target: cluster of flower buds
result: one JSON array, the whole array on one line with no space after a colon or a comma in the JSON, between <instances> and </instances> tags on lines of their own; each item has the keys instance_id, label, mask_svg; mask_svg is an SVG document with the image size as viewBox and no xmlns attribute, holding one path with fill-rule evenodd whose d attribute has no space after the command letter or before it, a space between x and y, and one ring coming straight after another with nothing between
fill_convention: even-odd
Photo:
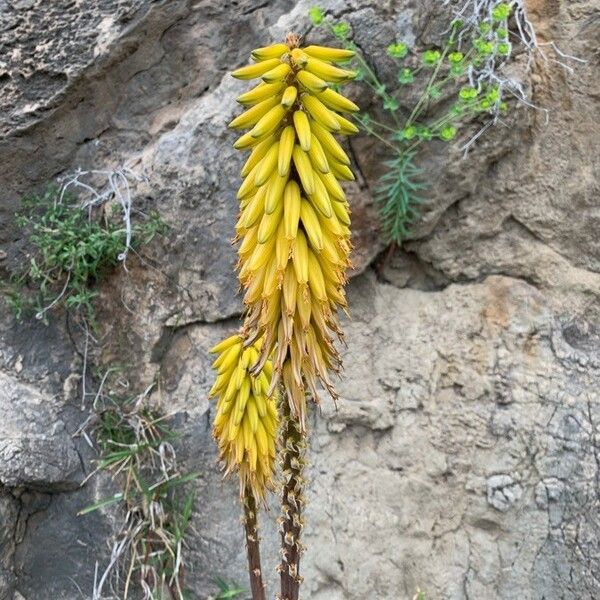
<instances>
[{"instance_id":1,"label":"cluster of flower buds","mask_svg":"<svg viewBox=\"0 0 600 600\"><path fill-rule=\"evenodd\" d=\"M260 341L244 349L244 338L240 335L234 335L216 345L211 351L219 355L212 365L217 372L217 378L210 392L210 396L218 396L217 407L213 432L219 447L221 457L227 474L238 469L242 496L247 487L251 489L255 498L263 498L272 481L277 453L276 446L279 419L276 404L276 397L268 395L272 373L272 364L267 362L259 374L250 374L250 368L258 359L261 348Z\"/></svg>"},{"instance_id":2,"label":"cluster of flower buds","mask_svg":"<svg viewBox=\"0 0 600 600\"><path fill-rule=\"evenodd\" d=\"M237 100L249 108L231 122L230 127L250 130L237 140L234 147L251 151L242 171L243 181L239 189L240 214L236 229L239 240L239 279L245 291L244 302L247 308L246 328L251 339L263 339L260 359L252 368L256 374L272 358L274 372L270 392L282 381L288 400L301 424L305 422L307 393L318 402L317 385L319 381L336 397L328 373L339 370L340 362L332 337L341 333L336 312L346 307L344 288L350 253L350 212L347 200L339 180L353 180L349 158L333 135L357 133L357 127L342 114L357 111L359 107L333 89L353 78L355 74L335 64L352 58L352 51L316 46L298 47L298 37L288 36L288 42L258 49L252 53L255 63L238 69L232 76L242 79L262 78L258 85Z\"/></svg>"}]
</instances>

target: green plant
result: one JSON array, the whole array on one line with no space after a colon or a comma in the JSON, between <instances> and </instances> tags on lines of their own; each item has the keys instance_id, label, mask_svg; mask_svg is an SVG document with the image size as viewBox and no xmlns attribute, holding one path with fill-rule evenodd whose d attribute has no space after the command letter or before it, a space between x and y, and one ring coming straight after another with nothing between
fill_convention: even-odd
<instances>
[{"instance_id":1,"label":"green plant","mask_svg":"<svg viewBox=\"0 0 600 600\"><path fill-rule=\"evenodd\" d=\"M385 116L381 121L366 112L355 118L363 131L377 139L388 148L392 156L385 164L387 170L376 190L376 199L380 207L383 229L388 241L399 244L409 235L411 226L417 218L427 184L427 173L416 166L420 151L425 145L442 142L452 142L466 125L478 120L482 123L480 131L462 147L466 151L485 129L507 111L506 95L511 89L510 82L500 75L502 65L510 59L512 47L508 37L508 25L513 3L486 0L476 4L475 13L467 19L456 18L451 22L447 35L438 48L429 48L419 53L402 41L391 42L387 49L388 56L397 63L396 86L389 86L382 82L352 39L350 25L327 17L321 8L313 7L309 13L314 25L324 27L348 49L355 52L353 67L358 71L358 78L373 91ZM416 103L409 107L401 107L408 85L418 90ZM468 2L460 12L465 13L470 6Z\"/></svg>"},{"instance_id":2,"label":"green plant","mask_svg":"<svg viewBox=\"0 0 600 600\"><path fill-rule=\"evenodd\" d=\"M131 228L131 240L128 241L128 229L117 217L118 207L111 209L105 204L98 204L85 207L82 202L68 191L51 185L42 195L29 195L22 199L20 212L16 216L15 222L26 240L29 251L27 263L18 274L13 277L9 285L4 284L6 301L17 318L22 318L28 310L34 309L37 319L45 319L48 311L59 305L81 312L93 322L94 312L93 301L97 294L96 286L108 272L122 261L124 252L127 248L149 243L155 235L164 233L167 227L158 213L154 212L139 218Z\"/></svg>"},{"instance_id":3,"label":"green plant","mask_svg":"<svg viewBox=\"0 0 600 600\"><path fill-rule=\"evenodd\" d=\"M215 583L219 590L218 594L215 596L214 600L232 600L240 597L241 595L246 593L247 591L233 583L225 581L222 577L215 577Z\"/></svg>"},{"instance_id":4,"label":"green plant","mask_svg":"<svg viewBox=\"0 0 600 600\"><path fill-rule=\"evenodd\" d=\"M111 473L120 483L121 491L81 510L79 514L84 515L111 505L120 505L124 519L114 541L111 561L100 580L95 583L94 598L101 598L103 589L112 574L114 587L119 588L125 600L130 597L132 582L137 581L142 591L144 600L189 599L184 584L184 555L185 539L192 515L194 498L192 492L185 493L181 490L199 474L195 473L179 473L174 445L176 434L168 427L166 417L147 407L143 396L132 401L118 401L107 398L105 405L97 411L98 422L95 428L95 435L100 454L94 474L100 471ZM120 581L121 572L125 581Z\"/></svg>"},{"instance_id":5,"label":"green plant","mask_svg":"<svg viewBox=\"0 0 600 600\"><path fill-rule=\"evenodd\" d=\"M388 234L391 240L398 241L404 239L408 234L408 225L418 217L418 207L422 200L420 192L428 187L422 181L422 170L416 167L414 163L415 151L400 154L385 162L387 172L382 176L380 186L375 190L380 204L380 215L384 229Z\"/></svg>"}]
</instances>

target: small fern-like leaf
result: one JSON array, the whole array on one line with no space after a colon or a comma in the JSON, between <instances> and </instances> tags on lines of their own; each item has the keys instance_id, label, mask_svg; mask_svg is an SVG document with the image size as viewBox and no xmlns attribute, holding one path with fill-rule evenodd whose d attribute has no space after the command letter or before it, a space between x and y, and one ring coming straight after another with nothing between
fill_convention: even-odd
<instances>
[{"instance_id":1,"label":"small fern-like leaf","mask_svg":"<svg viewBox=\"0 0 600 600\"><path fill-rule=\"evenodd\" d=\"M375 191L375 198L379 208L381 220L384 232L388 241L400 245L410 232L410 225L419 217L419 207L424 199L418 193L429 186L421 180L422 172L414 163L415 152L406 152L392 160L386 161L387 172L380 178L380 184Z\"/></svg>"}]
</instances>

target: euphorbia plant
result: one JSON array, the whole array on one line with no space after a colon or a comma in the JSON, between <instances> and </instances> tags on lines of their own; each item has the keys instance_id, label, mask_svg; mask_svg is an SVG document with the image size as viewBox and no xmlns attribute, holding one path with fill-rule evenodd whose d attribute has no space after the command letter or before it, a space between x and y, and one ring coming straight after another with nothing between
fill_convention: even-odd
<instances>
[{"instance_id":1,"label":"euphorbia plant","mask_svg":"<svg viewBox=\"0 0 600 600\"><path fill-rule=\"evenodd\" d=\"M318 386L323 385L335 400L336 394L328 374L339 371L341 362L333 338L342 335L337 316L338 309L346 307L344 288L351 249L349 207L339 180L353 180L349 158L332 134L355 134L358 128L340 113L358 112L358 107L333 88L352 79L355 74L335 64L351 59L354 53L349 50L316 46L300 47L299 37L289 33L286 42L253 50L254 63L232 72L234 77L245 80L261 78L261 83L237 99L247 110L231 122L230 128L250 129L233 144L238 149L251 151L241 173L244 178L237 195L241 211L236 227L239 250L239 279L244 290L245 320L240 333L212 349L221 353L213 365L220 373L211 393L220 395L214 430L227 471L239 470L245 515L251 585L254 599L264 598L256 529L256 503L264 498L274 479L275 431L280 420L278 444L282 479L281 550L281 600L297 600L300 581L299 562L302 549L300 542L304 501L303 452L306 445L307 399L319 403Z\"/></svg>"}]
</instances>

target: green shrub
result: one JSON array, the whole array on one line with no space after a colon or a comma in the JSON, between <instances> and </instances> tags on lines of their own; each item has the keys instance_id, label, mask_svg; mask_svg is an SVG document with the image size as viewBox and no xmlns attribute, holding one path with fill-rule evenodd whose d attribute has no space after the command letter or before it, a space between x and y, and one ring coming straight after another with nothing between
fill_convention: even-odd
<instances>
[{"instance_id":1,"label":"green shrub","mask_svg":"<svg viewBox=\"0 0 600 600\"><path fill-rule=\"evenodd\" d=\"M352 38L350 25L327 17L322 8L314 7L308 12L314 25L325 28L347 48L357 53L350 66L359 72L358 78L373 91L386 118L380 120L365 112L354 117L363 131L379 140L391 153L385 164L387 171L375 190L384 232L389 242L399 244L410 234L410 226L417 219L424 192L428 186L425 173L414 164L425 144L454 141L466 124L480 120L481 130L462 147L467 150L479 134L508 110L505 98L508 81L498 75L502 65L510 58L512 48L507 36L511 6L504 2L489 0L492 11L482 11L466 21L455 19L450 23L447 34L438 47L419 52L401 40L392 41L387 48L387 55L397 63L396 86L384 84ZM400 105L408 86L415 86L418 91L416 103L408 111ZM435 104L443 97L444 103Z\"/></svg>"},{"instance_id":2,"label":"green shrub","mask_svg":"<svg viewBox=\"0 0 600 600\"><path fill-rule=\"evenodd\" d=\"M49 187L44 194L23 197L21 210L16 216L16 223L27 243L28 256L22 269L14 276L10 285L6 286L5 299L19 319L32 309L38 319L44 319L49 310L60 305L83 313L92 320L94 315L93 299L97 296L97 284L115 267L121 262L127 247L127 229L117 215L118 207L111 211L107 203L85 209L75 196L69 193L62 193L57 187ZM131 227L131 247L135 248L150 242L156 234L165 232L165 223L157 213L153 212Z\"/></svg>"}]
</instances>

